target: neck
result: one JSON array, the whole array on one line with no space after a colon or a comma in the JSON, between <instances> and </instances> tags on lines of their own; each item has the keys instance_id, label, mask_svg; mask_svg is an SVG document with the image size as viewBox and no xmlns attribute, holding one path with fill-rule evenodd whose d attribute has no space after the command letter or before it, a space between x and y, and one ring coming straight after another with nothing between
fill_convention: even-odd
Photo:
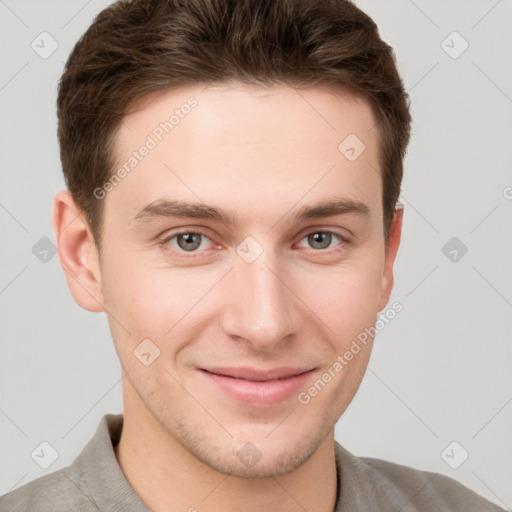
<instances>
[{"instance_id":1,"label":"neck","mask_svg":"<svg viewBox=\"0 0 512 512\"><path fill-rule=\"evenodd\" d=\"M287 474L268 478L243 478L233 477L217 471L207 466L191 454L172 436L162 426L144 407L130 408L125 402L124 421L120 442L115 446L115 455L122 470L131 486L144 503L154 512L177 510L192 512L219 512L243 510L247 512L291 512L307 510L311 512L333 512L336 506L337 478L334 451L334 431L330 431L317 450L302 466Z\"/></svg>"}]
</instances>

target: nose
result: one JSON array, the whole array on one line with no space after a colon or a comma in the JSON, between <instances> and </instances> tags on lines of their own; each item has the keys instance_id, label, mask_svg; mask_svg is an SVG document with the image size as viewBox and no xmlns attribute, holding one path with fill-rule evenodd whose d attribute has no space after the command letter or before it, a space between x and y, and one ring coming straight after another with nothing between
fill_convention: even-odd
<instances>
[{"instance_id":1,"label":"nose","mask_svg":"<svg viewBox=\"0 0 512 512\"><path fill-rule=\"evenodd\" d=\"M256 261L249 263L238 257L235 260L234 266L225 285L229 289L228 296L221 313L221 325L226 335L245 343L256 351L275 351L278 346L286 343L295 338L302 328L303 316L300 309L301 302L294 293L293 279L290 272L285 272L284 263L278 262L270 251L264 251Z\"/></svg>"}]
</instances>

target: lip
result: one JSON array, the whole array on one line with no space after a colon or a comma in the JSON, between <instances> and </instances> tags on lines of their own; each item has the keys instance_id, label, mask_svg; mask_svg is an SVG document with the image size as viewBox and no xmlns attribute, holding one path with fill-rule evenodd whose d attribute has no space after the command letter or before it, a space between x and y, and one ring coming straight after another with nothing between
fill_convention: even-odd
<instances>
[{"instance_id":1,"label":"lip","mask_svg":"<svg viewBox=\"0 0 512 512\"><path fill-rule=\"evenodd\" d=\"M229 397L241 403L255 407L268 407L277 405L291 398L296 396L314 370L310 368L296 367L285 367L263 370L244 367L232 368L222 368L216 367L214 368L200 368L201 373L213 384Z\"/></svg>"}]
</instances>

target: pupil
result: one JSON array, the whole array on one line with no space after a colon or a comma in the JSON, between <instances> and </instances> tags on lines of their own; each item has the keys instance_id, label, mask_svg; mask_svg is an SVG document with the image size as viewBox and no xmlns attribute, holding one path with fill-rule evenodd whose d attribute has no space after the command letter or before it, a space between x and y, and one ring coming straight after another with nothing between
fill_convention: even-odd
<instances>
[{"instance_id":1,"label":"pupil","mask_svg":"<svg viewBox=\"0 0 512 512\"><path fill-rule=\"evenodd\" d=\"M178 236L178 244L181 248L186 250L195 249L200 246L200 235L196 233L186 233Z\"/></svg>"},{"instance_id":2,"label":"pupil","mask_svg":"<svg viewBox=\"0 0 512 512\"><path fill-rule=\"evenodd\" d=\"M309 236L313 239L309 241L315 243L319 242L321 246L316 248L324 249L329 246L331 237L332 236L328 233L315 233Z\"/></svg>"}]
</instances>

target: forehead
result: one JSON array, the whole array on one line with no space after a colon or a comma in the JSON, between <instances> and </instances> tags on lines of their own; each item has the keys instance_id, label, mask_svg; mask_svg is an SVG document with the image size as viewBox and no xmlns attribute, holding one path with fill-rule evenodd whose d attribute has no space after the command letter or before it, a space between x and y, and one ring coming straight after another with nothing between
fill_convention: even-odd
<instances>
[{"instance_id":1,"label":"forehead","mask_svg":"<svg viewBox=\"0 0 512 512\"><path fill-rule=\"evenodd\" d=\"M280 204L290 206L304 199L319 198L330 192L355 200L378 201L381 194L377 140L374 116L368 102L344 91L322 88L300 90L286 86L256 87L232 83L223 85L197 85L151 95L138 102L124 119L118 130L115 150L116 170L124 168L123 178L107 196L107 205L127 214L134 214L151 201L163 197L186 201L203 201L213 205L230 201L233 207L243 207L253 215Z\"/></svg>"},{"instance_id":2,"label":"forehead","mask_svg":"<svg viewBox=\"0 0 512 512\"><path fill-rule=\"evenodd\" d=\"M284 85L253 85L230 82L225 84L196 85L150 94L138 100L129 110L118 130L118 140L121 150L125 142L133 142L133 126L147 133L153 132L159 125L171 121L173 135L185 132L188 125L193 124L194 133L202 126L212 140L220 140L223 145L246 139L255 142L275 141L274 134L283 127L288 128L286 133L291 137L305 135L315 143L319 138L329 144L337 141L348 129L372 144L368 139L375 135L375 118L367 100L341 88L323 86L307 89L299 89ZM193 122L183 122L192 113ZM188 109L187 103L192 102L197 106ZM224 137L230 131L229 141Z\"/></svg>"}]
</instances>

